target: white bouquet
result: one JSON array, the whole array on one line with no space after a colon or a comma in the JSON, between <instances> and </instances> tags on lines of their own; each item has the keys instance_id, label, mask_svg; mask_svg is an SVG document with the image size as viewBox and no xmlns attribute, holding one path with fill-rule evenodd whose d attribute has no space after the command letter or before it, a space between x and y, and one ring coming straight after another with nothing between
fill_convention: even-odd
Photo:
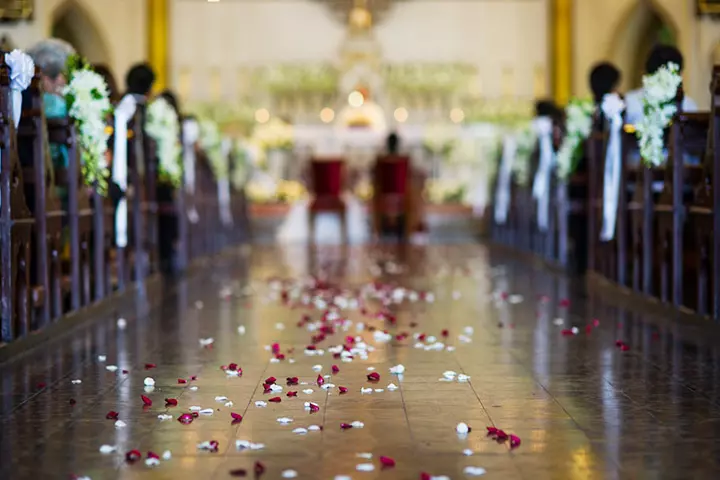
<instances>
[{"instance_id":1,"label":"white bouquet","mask_svg":"<svg viewBox=\"0 0 720 480\"><path fill-rule=\"evenodd\" d=\"M74 56L68 59L68 73L69 83L64 88L62 92L67 103L69 115L75 121L78 132L78 142L81 150L82 172L85 183L91 186L97 185L98 191L102 193L107 192L107 180L109 174L106 156L109 133L106 127L107 116L112 112L112 106L109 99L108 87L103 77L95 72L79 57Z\"/></svg>"},{"instance_id":2,"label":"white bouquet","mask_svg":"<svg viewBox=\"0 0 720 480\"><path fill-rule=\"evenodd\" d=\"M679 72L679 66L673 63L669 63L651 75L644 75L643 80L643 91L644 115L640 123L636 125L636 135L639 141L640 155L648 166L660 166L665 160L663 152L664 148L664 132L677 110L675 102L677 91L682 82L682 78Z\"/></svg>"},{"instance_id":3,"label":"white bouquet","mask_svg":"<svg viewBox=\"0 0 720 480\"><path fill-rule=\"evenodd\" d=\"M173 107L164 98L158 97L149 106L147 112L146 132L157 143L157 156L159 164L159 177L177 187L182 183L182 148L180 142L180 126L177 114Z\"/></svg>"},{"instance_id":4,"label":"white bouquet","mask_svg":"<svg viewBox=\"0 0 720 480\"><path fill-rule=\"evenodd\" d=\"M566 133L561 145L556 155L557 169L557 174L560 179L567 179L574 171L577 165L577 162L583 153L582 146L583 142L587 139L591 132L592 126L592 116L596 107L593 102L589 100L580 100L576 99L571 101L566 108Z\"/></svg>"},{"instance_id":5,"label":"white bouquet","mask_svg":"<svg viewBox=\"0 0 720 480\"><path fill-rule=\"evenodd\" d=\"M229 172L229 163L228 158L224 155L222 138L217 124L207 119L199 120L200 133L199 140L200 147L204 150L214 174L217 179L224 179L228 178Z\"/></svg>"}]
</instances>

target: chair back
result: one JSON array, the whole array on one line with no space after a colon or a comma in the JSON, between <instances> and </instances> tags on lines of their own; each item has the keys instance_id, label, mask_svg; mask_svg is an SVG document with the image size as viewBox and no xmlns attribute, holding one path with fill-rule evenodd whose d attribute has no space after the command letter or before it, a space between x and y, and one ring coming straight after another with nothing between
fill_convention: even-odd
<instances>
[{"instance_id":1,"label":"chair back","mask_svg":"<svg viewBox=\"0 0 720 480\"><path fill-rule=\"evenodd\" d=\"M343 159L331 159L323 160L313 159L311 162L311 178L312 192L319 197L339 197L342 193L344 185L345 163Z\"/></svg>"},{"instance_id":2,"label":"chair back","mask_svg":"<svg viewBox=\"0 0 720 480\"><path fill-rule=\"evenodd\" d=\"M410 165L410 161L409 157L403 156L388 156L379 158L376 165L376 182L377 194L382 195L405 195L408 188L408 184Z\"/></svg>"}]
</instances>

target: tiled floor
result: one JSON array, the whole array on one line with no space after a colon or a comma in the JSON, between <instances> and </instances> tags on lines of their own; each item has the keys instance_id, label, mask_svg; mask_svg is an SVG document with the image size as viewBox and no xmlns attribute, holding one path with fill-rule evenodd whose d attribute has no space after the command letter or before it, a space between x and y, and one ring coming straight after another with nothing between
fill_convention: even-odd
<instances>
[{"instance_id":1,"label":"tiled floor","mask_svg":"<svg viewBox=\"0 0 720 480\"><path fill-rule=\"evenodd\" d=\"M523 479L720 479L720 359L716 331L649 319L583 295L578 281L540 270L477 245L375 249L364 247L279 248L257 247L244 259L220 259L208 273L168 286L164 304L148 313L142 301L0 368L0 479L65 479L74 475L100 479L217 479L251 477L258 461L266 469L263 478L290 478L292 469L299 478L416 479L425 473L454 479L471 478L465 467L482 467L486 472L482 478ZM326 354L312 357L304 352L325 309L300 307L297 303L331 291L298 288L308 271L342 290L333 292L343 307L362 299L364 308L346 308L326 320L336 330L316 345ZM331 346L347 344L346 336L360 336L369 348L364 360L362 343L355 343L352 363L332 357ZM405 289L402 301L384 309L376 299L376 289L392 285ZM520 438L521 444L515 449L486 437L486 426L494 426ZM188 426L176 420L193 406L213 409L213 415L200 415ZM151 468L143 461L149 450L161 455L169 449L173 457ZM274 375L283 392L263 394L263 380ZM238 451L236 439L266 444L262 450ZM316 364L336 387L324 390L317 386ZM288 304L268 279L287 279ZM439 381L447 370L470 376L469 381ZM267 347L277 342L286 359L273 363ZM244 374L232 378L219 367L237 362ZM217 440L218 452L199 451L199 442ZM114 410L127 426L119 428L105 415ZM124 457L135 448L144 459L129 464ZM455 432L460 421L473 427L465 437ZM401 377L391 374L389 368L401 364L407 369ZM370 367L381 376L376 385L367 382ZM292 431L313 425L324 428L302 435ZM393 458L395 468L381 468L381 456ZM431 345L431 335L444 344L437 350L417 347ZM365 428L341 429L341 424L360 421ZM145 392L144 378L155 379L154 391ZM117 447L116 453L100 454L101 444ZM396 325L377 315L384 311L396 316ZM316 402L318 413L305 411L304 402ZM382 342L379 332L386 329L396 337ZM357 471L358 464L373 464L373 472ZM435 301L411 298L430 291ZM286 377L298 377L300 386L287 386ZM165 398L178 399L177 407L165 407ZM200 339L213 338L213 345L201 348ZM283 401L256 407L277 395ZM278 423L281 416L294 419L288 426ZM116 325L120 316L127 318L126 329ZM245 417L232 424L231 411ZM152 400L152 406L144 407L141 394ZM362 395L361 388L385 389ZM297 399L286 397L287 391L299 391ZM562 331L577 326L577 336ZM161 422L159 414L173 415ZM306 314L310 321L298 327ZM401 388L388 391L391 382ZM337 386L348 387L340 396Z\"/></svg>"}]
</instances>

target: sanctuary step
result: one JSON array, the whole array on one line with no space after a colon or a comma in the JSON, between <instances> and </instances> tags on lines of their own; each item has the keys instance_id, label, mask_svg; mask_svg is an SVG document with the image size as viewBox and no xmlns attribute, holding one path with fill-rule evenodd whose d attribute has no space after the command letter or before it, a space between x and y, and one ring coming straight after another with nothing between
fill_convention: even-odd
<instances>
[{"instance_id":1,"label":"sanctuary step","mask_svg":"<svg viewBox=\"0 0 720 480\"><path fill-rule=\"evenodd\" d=\"M648 312L623 310L615 301L581 291L573 278L537 267L502 251L476 244L384 247L338 246L300 247L254 246L250 251L210 263L204 271L167 284L160 304L151 310L143 296L0 367L0 478L226 479L264 473L261 478L427 478L431 475L465 478L484 472L487 479L717 478L720 474L717 435L720 418L718 330L712 326L670 323ZM488 437L486 427L502 429L510 438ZM327 314L325 303L334 299L340 307ZM331 348L346 343L350 356ZM195 407L209 410L193 417Z\"/></svg>"}]
</instances>

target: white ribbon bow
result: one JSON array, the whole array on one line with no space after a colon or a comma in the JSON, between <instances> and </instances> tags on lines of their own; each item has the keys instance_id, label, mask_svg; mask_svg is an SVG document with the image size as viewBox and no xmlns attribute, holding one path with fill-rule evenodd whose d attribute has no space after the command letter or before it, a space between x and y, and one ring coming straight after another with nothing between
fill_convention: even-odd
<instances>
[{"instance_id":1,"label":"white ribbon bow","mask_svg":"<svg viewBox=\"0 0 720 480\"><path fill-rule=\"evenodd\" d=\"M496 192L494 218L497 224L504 225L507 219L508 212L511 198L511 182L512 170L517 148L517 143L514 135L510 134L504 137L503 142L503 148L500 169L498 175L498 180Z\"/></svg>"},{"instance_id":2,"label":"white ribbon bow","mask_svg":"<svg viewBox=\"0 0 720 480\"><path fill-rule=\"evenodd\" d=\"M609 241L614 238L616 225L621 173L621 132L623 125L622 113L626 105L619 95L612 93L604 96L601 107L604 114L609 123L609 138L606 150L603 189L603 216L600 237L601 241Z\"/></svg>"},{"instance_id":3,"label":"white ribbon bow","mask_svg":"<svg viewBox=\"0 0 720 480\"><path fill-rule=\"evenodd\" d=\"M555 162L555 154L552 143L552 121L550 117L544 116L535 119L531 125L537 136L539 144L539 165L534 180L532 192L533 197L537 202L537 220L538 228L542 231L546 231L548 227L551 171Z\"/></svg>"},{"instance_id":4,"label":"white ribbon bow","mask_svg":"<svg viewBox=\"0 0 720 480\"><path fill-rule=\"evenodd\" d=\"M137 102L134 96L130 95L125 95L114 110L114 140L112 174L112 179L124 194L127 190L128 180L127 137L127 125L134 115L137 107ZM115 242L118 247L126 247L128 242L127 228L128 222L128 213L127 200L124 195L120 200L115 213Z\"/></svg>"},{"instance_id":5,"label":"white ribbon bow","mask_svg":"<svg viewBox=\"0 0 720 480\"><path fill-rule=\"evenodd\" d=\"M220 211L219 212L222 223L226 226L231 226L233 222L232 214L230 206L230 197L229 178L220 178L217 183L218 189L218 199ZM230 139L224 138L221 145L222 158L227 162L232 146L232 142Z\"/></svg>"},{"instance_id":6,"label":"white ribbon bow","mask_svg":"<svg viewBox=\"0 0 720 480\"><path fill-rule=\"evenodd\" d=\"M31 57L22 51L16 49L11 52L5 54L5 62L10 68L10 88L12 92L12 108L13 120L16 128L18 127L22 111L22 92L28 88L31 82L35 72L35 66Z\"/></svg>"},{"instance_id":7,"label":"white ribbon bow","mask_svg":"<svg viewBox=\"0 0 720 480\"><path fill-rule=\"evenodd\" d=\"M185 188L188 193L193 194L195 190L195 167L196 161L195 144L199 141L200 129L198 122L193 119L185 119L182 123L183 155L183 161ZM190 222L194 224L199 221L199 215L193 202L188 211L188 218Z\"/></svg>"}]
</instances>

